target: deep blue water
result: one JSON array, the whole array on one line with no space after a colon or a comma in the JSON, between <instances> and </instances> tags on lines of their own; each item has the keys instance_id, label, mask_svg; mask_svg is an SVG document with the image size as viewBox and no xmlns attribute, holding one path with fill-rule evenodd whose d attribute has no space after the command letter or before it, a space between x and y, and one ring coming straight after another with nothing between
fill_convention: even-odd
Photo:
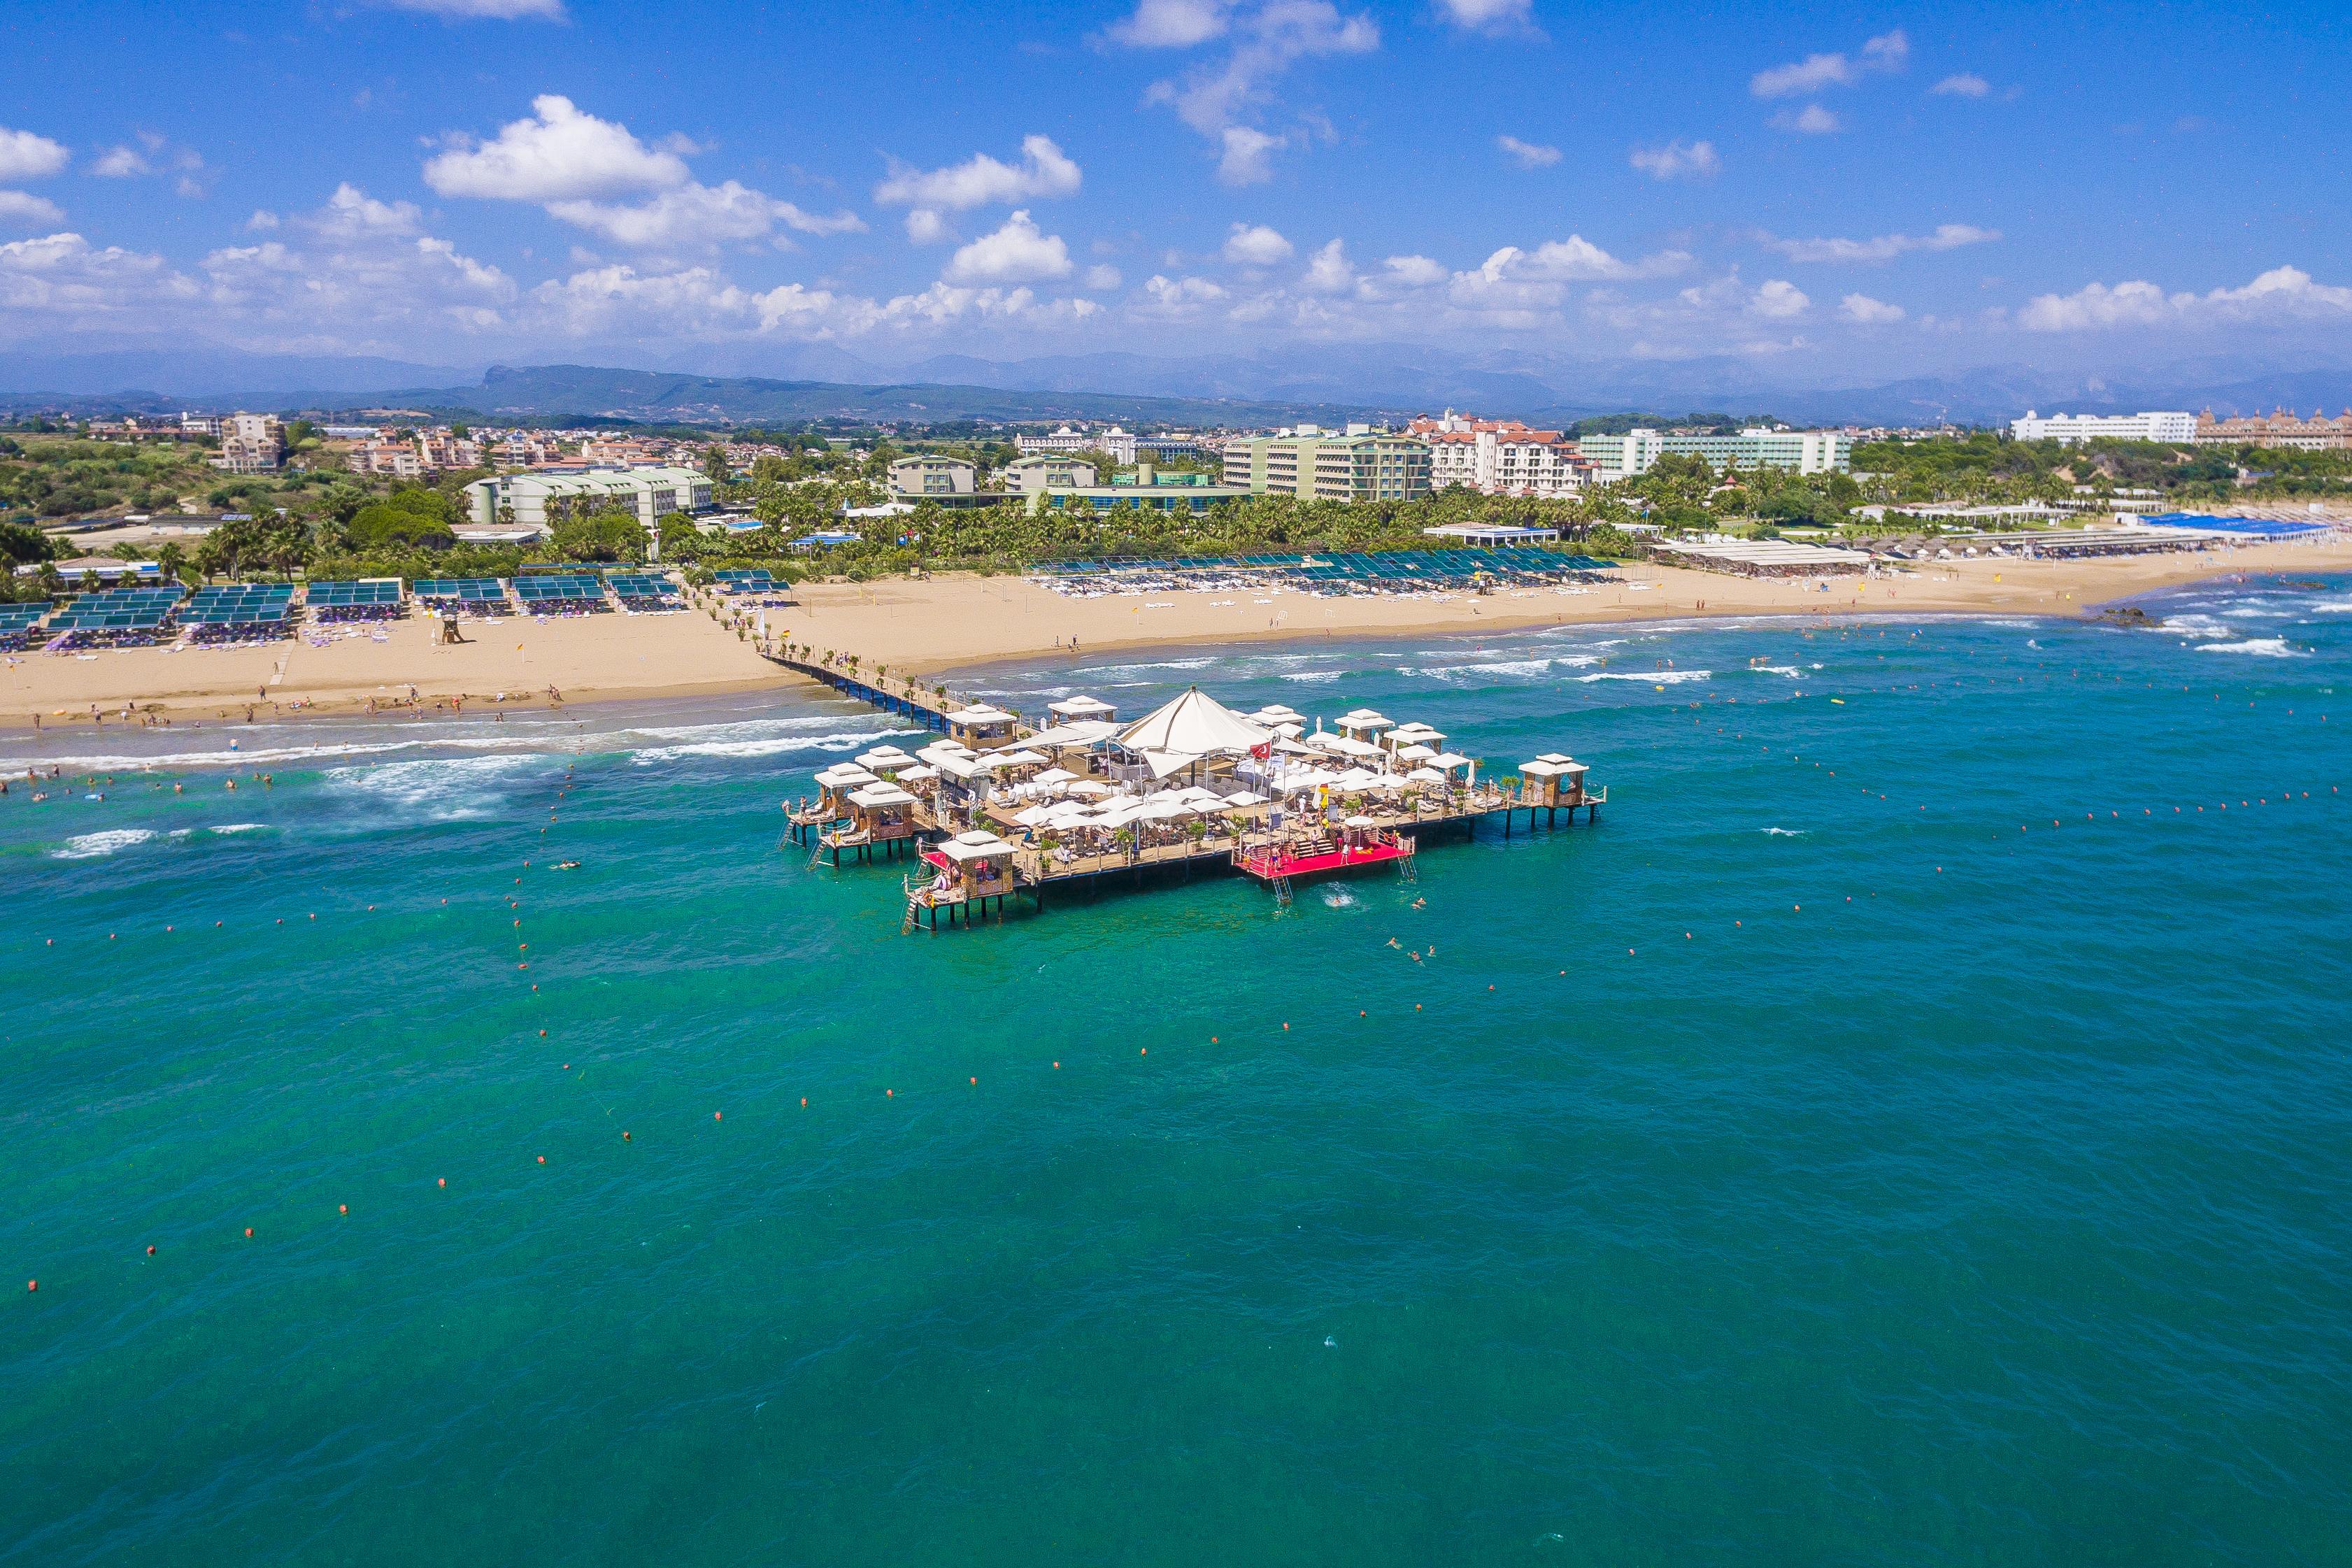
<instances>
[{"instance_id":1,"label":"deep blue water","mask_svg":"<svg viewBox=\"0 0 2352 1568\"><path fill-rule=\"evenodd\" d=\"M1612 791L1598 825L1424 847L1418 879L1326 884L1281 912L1253 884L1213 879L904 937L896 868L815 868L779 846L779 801L889 721L807 693L452 725L283 724L0 741L16 780L0 810L8 918L0 936L0 1249L19 1285L0 1321L0 1560L32 1563L2336 1563L2352 1554L2352 945L2350 582L2221 584L2157 600L2166 633L2039 620L1591 629L1123 657L972 672L967 687L1025 703L1084 689L1136 712L1192 681L1231 701L1426 719L1495 767L1567 749ZM33 758L72 773L37 805L21 781Z\"/></svg>"}]
</instances>

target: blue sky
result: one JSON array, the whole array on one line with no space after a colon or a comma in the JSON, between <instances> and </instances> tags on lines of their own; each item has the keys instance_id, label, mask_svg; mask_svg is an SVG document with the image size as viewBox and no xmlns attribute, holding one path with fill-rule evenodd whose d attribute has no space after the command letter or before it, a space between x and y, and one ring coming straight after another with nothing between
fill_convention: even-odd
<instances>
[{"instance_id":1,"label":"blue sky","mask_svg":"<svg viewBox=\"0 0 2352 1568\"><path fill-rule=\"evenodd\" d=\"M401 4L16 6L0 37L0 345L50 348L219 344L257 351L379 353L454 366L542 359L781 371L814 344L887 365L940 354L1312 353L1334 342L1421 342L1465 354L1654 361L1734 354L1804 379L1845 380L2008 363L2105 373L2207 356L2295 365L2352 363L2352 259L2346 256L2347 6L1574 6L1540 0L1128 0L1122 5L608 5L597 0L407 0Z\"/></svg>"}]
</instances>

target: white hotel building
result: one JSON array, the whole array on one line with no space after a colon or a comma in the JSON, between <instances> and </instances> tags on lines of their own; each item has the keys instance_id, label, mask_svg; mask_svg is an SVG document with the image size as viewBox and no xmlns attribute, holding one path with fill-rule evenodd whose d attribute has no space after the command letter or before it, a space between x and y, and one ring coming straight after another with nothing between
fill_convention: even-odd
<instances>
[{"instance_id":1,"label":"white hotel building","mask_svg":"<svg viewBox=\"0 0 2352 1568\"><path fill-rule=\"evenodd\" d=\"M2198 417L2187 412L2146 412L2126 416L2071 416L2061 414L2044 417L2031 410L2025 416L2011 420L2011 437L2018 441L2053 440L2077 444L2095 439L2193 444L2198 437Z\"/></svg>"},{"instance_id":2,"label":"white hotel building","mask_svg":"<svg viewBox=\"0 0 2352 1568\"><path fill-rule=\"evenodd\" d=\"M1440 419L1415 418L1404 433L1427 444L1431 451L1430 487L1434 490L1459 484L1482 493L1528 497L1570 497L1580 491L1591 478L1592 466L1560 432L1532 429L1518 421L1481 420L1459 416L1449 408Z\"/></svg>"}]
</instances>

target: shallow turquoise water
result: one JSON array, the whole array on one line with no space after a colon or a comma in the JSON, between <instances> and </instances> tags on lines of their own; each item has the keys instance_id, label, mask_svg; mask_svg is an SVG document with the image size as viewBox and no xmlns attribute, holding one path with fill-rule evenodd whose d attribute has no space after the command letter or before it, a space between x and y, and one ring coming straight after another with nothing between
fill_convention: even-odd
<instances>
[{"instance_id":1,"label":"shallow turquoise water","mask_svg":"<svg viewBox=\"0 0 2352 1568\"><path fill-rule=\"evenodd\" d=\"M1612 793L1599 825L1428 847L1416 887L1381 878L1314 889L1288 913L1234 879L1164 887L939 935L899 936L897 869L814 869L778 847L778 800L888 722L846 702L800 695L457 726L248 727L47 740L43 757L115 779L29 801L20 739L0 828L7 887L0 1256L40 1290L9 1297L0 1339L0 1560L34 1562L1297 1563L2343 1563L2352 1533L2352 1102L2346 684L2352 671L2352 582L2217 586L2165 600L2168 635L2048 622L1717 626L1387 640L976 671L971 685L1020 700L1087 689L1136 710L1193 680L1230 700L1425 718L1496 763L1570 749ZM223 789L226 742L276 783Z\"/></svg>"}]
</instances>

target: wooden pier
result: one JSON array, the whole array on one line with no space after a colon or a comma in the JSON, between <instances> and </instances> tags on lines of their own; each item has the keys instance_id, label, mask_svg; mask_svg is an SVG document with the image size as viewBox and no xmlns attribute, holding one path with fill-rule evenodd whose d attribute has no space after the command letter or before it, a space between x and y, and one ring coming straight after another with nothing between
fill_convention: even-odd
<instances>
[{"instance_id":1,"label":"wooden pier","mask_svg":"<svg viewBox=\"0 0 2352 1568\"><path fill-rule=\"evenodd\" d=\"M845 669L835 665L763 647L761 655L775 664L828 686L891 714L910 719L925 728L943 733L952 732L948 715L966 706L961 700L918 688L912 680L901 680L894 692L881 677L870 680L856 673L855 666ZM1018 726L1015 736L1030 732L1026 726Z\"/></svg>"}]
</instances>

